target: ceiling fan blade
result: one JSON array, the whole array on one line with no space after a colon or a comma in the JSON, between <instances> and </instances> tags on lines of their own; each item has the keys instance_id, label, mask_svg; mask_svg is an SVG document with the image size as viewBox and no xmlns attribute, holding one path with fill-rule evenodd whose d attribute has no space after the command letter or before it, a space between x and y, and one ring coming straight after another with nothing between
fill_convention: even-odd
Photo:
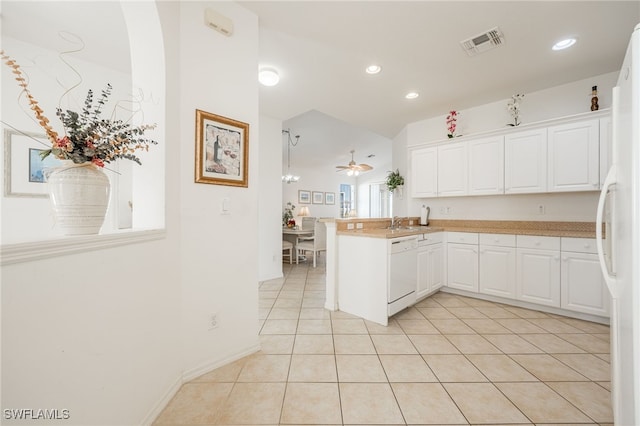
<instances>
[{"instance_id":1,"label":"ceiling fan blade","mask_svg":"<svg viewBox=\"0 0 640 426\"><path fill-rule=\"evenodd\" d=\"M373 169L373 167L367 164L362 163L364 164L359 164L357 167L362 171L368 171Z\"/></svg>"},{"instance_id":2,"label":"ceiling fan blade","mask_svg":"<svg viewBox=\"0 0 640 426\"><path fill-rule=\"evenodd\" d=\"M336 168L341 169L348 169L351 167L347 166L336 166Z\"/></svg>"}]
</instances>

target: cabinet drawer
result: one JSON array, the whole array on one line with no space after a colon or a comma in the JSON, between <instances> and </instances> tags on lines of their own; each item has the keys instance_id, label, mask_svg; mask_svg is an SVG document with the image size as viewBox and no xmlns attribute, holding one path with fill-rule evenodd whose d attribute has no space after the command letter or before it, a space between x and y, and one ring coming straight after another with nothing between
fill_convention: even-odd
<instances>
[{"instance_id":1,"label":"cabinet drawer","mask_svg":"<svg viewBox=\"0 0 640 426\"><path fill-rule=\"evenodd\" d=\"M439 243L443 242L443 232L436 232L432 233L429 233L423 234L423 240L419 240L422 245L427 244L432 244Z\"/></svg>"},{"instance_id":2,"label":"cabinet drawer","mask_svg":"<svg viewBox=\"0 0 640 426\"><path fill-rule=\"evenodd\" d=\"M560 250L560 237L529 236L525 235L518 235L516 241L517 239L517 248L528 248L550 250Z\"/></svg>"},{"instance_id":3,"label":"cabinet drawer","mask_svg":"<svg viewBox=\"0 0 640 426\"><path fill-rule=\"evenodd\" d=\"M564 251L597 254L596 240L591 238L578 238L562 237L561 240L561 250Z\"/></svg>"},{"instance_id":4,"label":"cabinet drawer","mask_svg":"<svg viewBox=\"0 0 640 426\"><path fill-rule=\"evenodd\" d=\"M512 234L479 234L479 241L481 245L501 246L506 247L516 247L516 236Z\"/></svg>"},{"instance_id":5,"label":"cabinet drawer","mask_svg":"<svg viewBox=\"0 0 640 426\"><path fill-rule=\"evenodd\" d=\"M473 244L478 244L478 233L456 232L447 232L447 241L450 243Z\"/></svg>"}]
</instances>

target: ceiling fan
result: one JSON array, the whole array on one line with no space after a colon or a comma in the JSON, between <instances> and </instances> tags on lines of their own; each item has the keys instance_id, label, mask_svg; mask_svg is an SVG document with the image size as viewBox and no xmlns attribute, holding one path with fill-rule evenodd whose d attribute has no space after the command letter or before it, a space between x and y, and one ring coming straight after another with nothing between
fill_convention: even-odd
<instances>
[{"instance_id":1,"label":"ceiling fan","mask_svg":"<svg viewBox=\"0 0 640 426\"><path fill-rule=\"evenodd\" d=\"M367 164L356 164L353 158L354 150L350 151L352 158L350 162L349 162L347 166L336 166L337 171L347 170L347 176L354 176L352 175L358 176L360 172L365 172L373 169L373 167Z\"/></svg>"}]
</instances>

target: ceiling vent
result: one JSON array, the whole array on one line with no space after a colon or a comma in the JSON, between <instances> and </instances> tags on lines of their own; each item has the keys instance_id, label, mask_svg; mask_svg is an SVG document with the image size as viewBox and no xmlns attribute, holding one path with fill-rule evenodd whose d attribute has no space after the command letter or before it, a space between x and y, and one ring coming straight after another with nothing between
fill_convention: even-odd
<instances>
[{"instance_id":1,"label":"ceiling vent","mask_svg":"<svg viewBox=\"0 0 640 426\"><path fill-rule=\"evenodd\" d=\"M502 45L504 42L504 35L498 27L494 28L463 41L460 42L461 46L469 56L474 56L478 54Z\"/></svg>"}]
</instances>

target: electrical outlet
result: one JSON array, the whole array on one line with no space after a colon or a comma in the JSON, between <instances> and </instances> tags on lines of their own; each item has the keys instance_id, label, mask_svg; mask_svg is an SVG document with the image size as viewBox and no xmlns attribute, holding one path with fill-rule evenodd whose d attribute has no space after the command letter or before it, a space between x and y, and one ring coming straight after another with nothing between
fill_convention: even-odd
<instances>
[{"instance_id":1,"label":"electrical outlet","mask_svg":"<svg viewBox=\"0 0 640 426\"><path fill-rule=\"evenodd\" d=\"M209 320L209 330L211 330L215 329L219 327L219 321L218 314L216 313L214 313L210 315Z\"/></svg>"},{"instance_id":2,"label":"electrical outlet","mask_svg":"<svg viewBox=\"0 0 640 426\"><path fill-rule=\"evenodd\" d=\"M363 223L356 223L356 229L363 229Z\"/></svg>"},{"instance_id":3,"label":"electrical outlet","mask_svg":"<svg viewBox=\"0 0 640 426\"><path fill-rule=\"evenodd\" d=\"M544 215L545 213L545 205L541 204L540 203L537 207L537 213L540 215Z\"/></svg>"},{"instance_id":4,"label":"electrical outlet","mask_svg":"<svg viewBox=\"0 0 640 426\"><path fill-rule=\"evenodd\" d=\"M414 221L413 220L409 220L409 226L410 226L414 225Z\"/></svg>"},{"instance_id":5,"label":"electrical outlet","mask_svg":"<svg viewBox=\"0 0 640 426\"><path fill-rule=\"evenodd\" d=\"M347 226L347 230L353 230L354 228L354 224L352 223L348 223Z\"/></svg>"}]
</instances>

